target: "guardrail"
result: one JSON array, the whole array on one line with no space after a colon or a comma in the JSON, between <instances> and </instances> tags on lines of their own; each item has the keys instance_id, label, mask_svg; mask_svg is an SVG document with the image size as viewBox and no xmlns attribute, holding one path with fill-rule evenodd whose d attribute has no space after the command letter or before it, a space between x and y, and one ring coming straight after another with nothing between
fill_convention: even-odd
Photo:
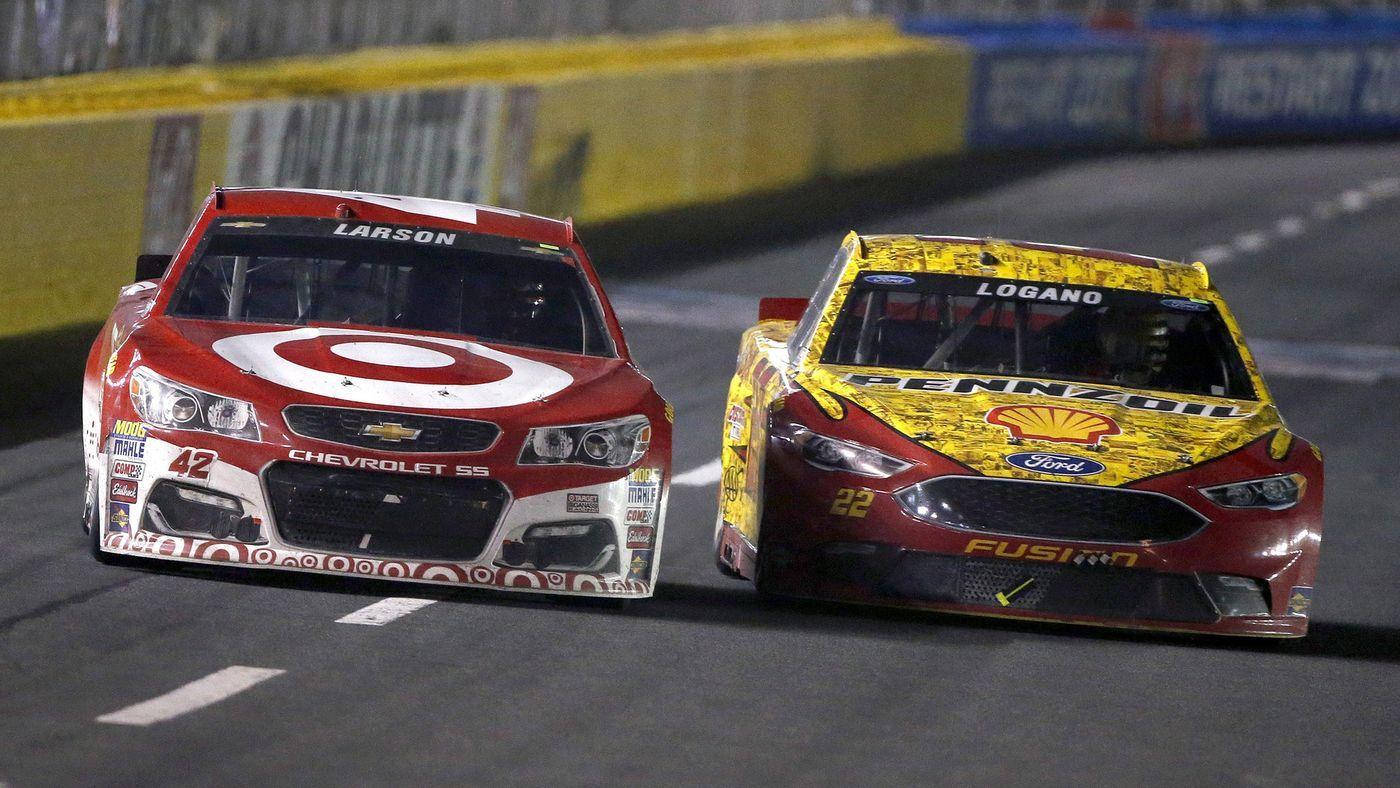
<instances>
[{"instance_id":1,"label":"guardrail","mask_svg":"<svg viewBox=\"0 0 1400 788\"><path fill-rule=\"evenodd\" d=\"M489 40L531 38L540 39L607 34L646 34L676 29L806 20L852 13L852 0L707 0L699 3L676 0L0 0L0 81L139 67L211 64L295 56L336 54L363 48L476 43Z\"/></svg>"},{"instance_id":2,"label":"guardrail","mask_svg":"<svg viewBox=\"0 0 1400 788\"><path fill-rule=\"evenodd\" d=\"M0 251L0 337L103 319L137 252L172 250L211 180L225 184L350 188L500 204L594 224L790 188L962 150L968 57L962 46L902 34L886 21L836 21L656 35L642 39L609 37L545 43L501 42L472 47L359 52L333 58L286 60L212 70L200 67L72 77L0 86L0 215L20 217Z\"/></svg>"}]
</instances>

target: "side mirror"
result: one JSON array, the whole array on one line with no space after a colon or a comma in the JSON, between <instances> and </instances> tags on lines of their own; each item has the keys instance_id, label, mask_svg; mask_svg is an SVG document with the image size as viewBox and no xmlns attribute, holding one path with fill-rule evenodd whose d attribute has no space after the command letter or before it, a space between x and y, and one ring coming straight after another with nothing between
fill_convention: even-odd
<instances>
[{"instance_id":1,"label":"side mirror","mask_svg":"<svg viewBox=\"0 0 1400 788\"><path fill-rule=\"evenodd\" d=\"M135 281L157 280L163 277L173 258L173 255L153 254L142 254L137 257L135 273Z\"/></svg>"},{"instance_id":2,"label":"side mirror","mask_svg":"<svg viewBox=\"0 0 1400 788\"><path fill-rule=\"evenodd\" d=\"M802 298L761 298L759 302L758 315L759 322L776 320L783 321L798 321L808 306L808 299Z\"/></svg>"}]
</instances>

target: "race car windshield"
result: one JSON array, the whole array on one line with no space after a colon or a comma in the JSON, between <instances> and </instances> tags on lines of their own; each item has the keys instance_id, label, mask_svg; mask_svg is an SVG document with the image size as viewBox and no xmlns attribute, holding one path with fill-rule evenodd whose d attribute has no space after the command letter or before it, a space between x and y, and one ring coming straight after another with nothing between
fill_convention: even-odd
<instances>
[{"instance_id":1,"label":"race car windshield","mask_svg":"<svg viewBox=\"0 0 1400 788\"><path fill-rule=\"evenodd\" d=\"M857 280L844 303L822 357L823 363L979 374L1009 374L1240 399L1255 399L1255 393L1236 346L1220 314L1210 302L1144 292L936 274L903 275L867 273Z\"/></svg>"},{"instance_id":2,"label":"race car windshield","mask_svg":"<svg viewBox=\"0 0 1400 788\"><path fill-rule=\"evenodd\" d=\"M179 317L293 325L328 323L452 333L489 341L594 355L615 356L615 348L603 325L591 286L566 252L529 242L458 232L339 222L333 220L268 218L255 221L225 222L208 233L195 260L187 267L167 313Z\"/></svg>"}]
</instances>

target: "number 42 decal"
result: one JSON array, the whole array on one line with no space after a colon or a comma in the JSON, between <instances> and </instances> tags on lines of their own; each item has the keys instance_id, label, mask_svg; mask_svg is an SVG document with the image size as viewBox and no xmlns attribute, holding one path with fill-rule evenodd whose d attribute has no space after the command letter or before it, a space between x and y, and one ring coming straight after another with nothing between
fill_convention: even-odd
<instances>
[{"instance_id":1,"label":"number 42 decal","mask_svg":"<svg viewBox=\"0 0 1400 788\"><path fill-rule=\"evenodd\" d=\"M218 458L217 452L201 449L185 448L175 459L169 467L170 471L181 477L199 480L208 480L211 466Z\"/></svg>"},{"instance_id":2,"label":"number 42 decal","mask_svg":"<svg viewBox=\"0 0 1400 788\"><path fill-rule=\"evenodd\" d=\"M839 488L829 513L857 518L864 518L870 505L874 502L874 493L869 490L858 490L850 488Z\"/></svg>"}]
</instances>

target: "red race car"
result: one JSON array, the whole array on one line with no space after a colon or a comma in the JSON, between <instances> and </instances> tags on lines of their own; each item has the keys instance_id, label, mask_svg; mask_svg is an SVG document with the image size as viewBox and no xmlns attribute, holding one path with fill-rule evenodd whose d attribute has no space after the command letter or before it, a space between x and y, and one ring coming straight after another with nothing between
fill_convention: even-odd
<instances>
[{"instance_id":1,"label":"red race car","mask_svg":"<svg viewBox=\"0 0 1400 788\"><path fill-rule=\"evenodd\" d=\"M1285 428L1229 310L1201 266L1083 248L968 238L852 235L847 239L813 299L764 299L758 324L745 334L727 403L716 548L719 567L772 593L1040 620L1239 635L1298 637L1306 633L1322 528L1323 468L1320 451Z\"/></svg>"},{"instance_id":2,"label":"red race car","mask_svg":"<svg viewBox=\"0 0 1400 788\"><path fill-rule=\"evenodd\" d=\"M87 486L84 522L99 561L130 556L568 594L649 597L657 570L670 466L672 410L633 363L610 305L571 224L496 208L428 199L290 189L215 189L173 257L143 255L89 356L84 383L83 426Z\"/></svg>"}]
</instances>

